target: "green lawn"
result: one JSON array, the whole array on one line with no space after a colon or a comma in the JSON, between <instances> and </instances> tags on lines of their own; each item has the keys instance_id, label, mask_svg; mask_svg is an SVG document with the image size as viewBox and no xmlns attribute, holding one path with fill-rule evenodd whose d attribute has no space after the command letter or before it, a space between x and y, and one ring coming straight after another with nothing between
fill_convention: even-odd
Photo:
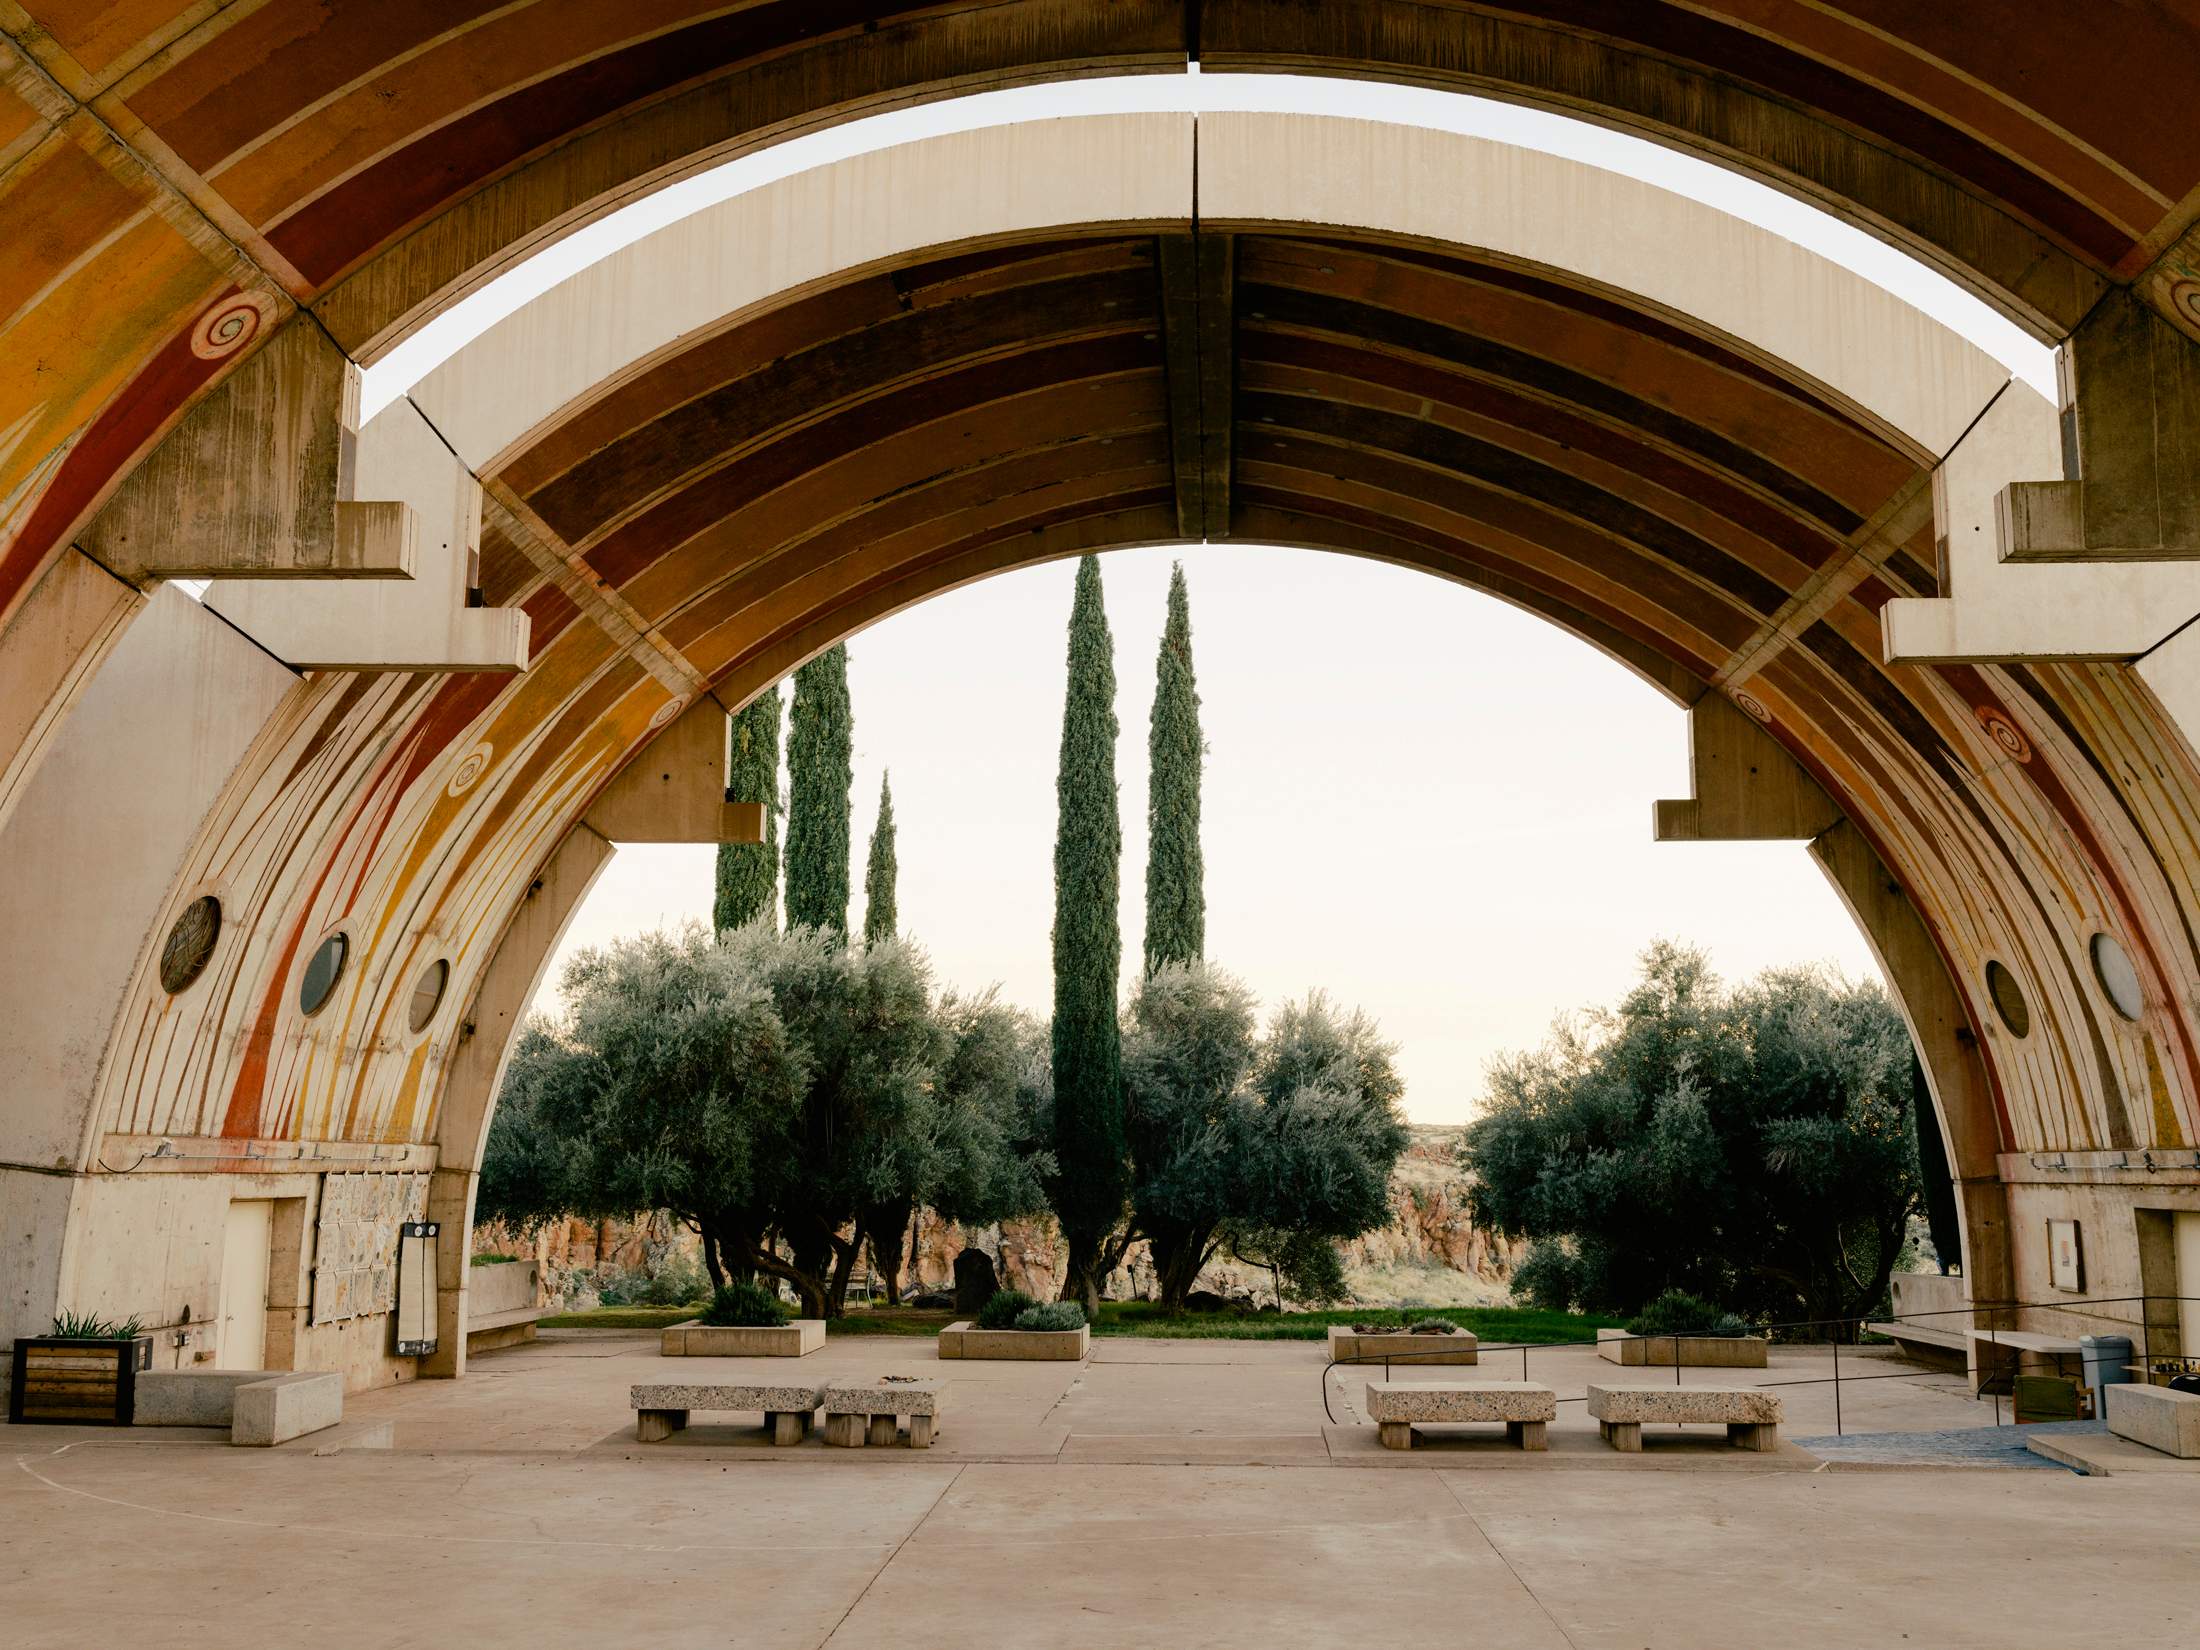
<instances>
[{"instance_id":1,"label":"green lawn","mask_svg":"<svg viewBox=\"0 0 2200 1650\"><path fill-rule=\"evenodd\" d=\"M1155 1303L1104 1303L1094 1333L1102 1337L1191 1338L1315 1341L1324 1339L1329 1325L1366 1322L1405 1324L1422 1317L1440 1316L1475 1332L1485 1343L1592 1341L1598 1327L1617 1327L1620 1320L1523 1308L1364 1309L1237 1316L1225 1314L1167 1314ZM829 1335L933 1336L955 1318L951 1312L857 1307L845 1317L827 1322ZM542 1328L656 1328L690 1319L701 1309L699 1305L682 1307L604 1307L541 1318Z\"/></svg>"}]
</instances>

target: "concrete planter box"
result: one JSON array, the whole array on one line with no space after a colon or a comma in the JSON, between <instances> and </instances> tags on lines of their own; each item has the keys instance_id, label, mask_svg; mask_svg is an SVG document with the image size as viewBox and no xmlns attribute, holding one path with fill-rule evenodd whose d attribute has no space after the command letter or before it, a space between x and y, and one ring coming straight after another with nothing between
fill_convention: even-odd
<instances>
[{"instance_id":1,"label":"concrete planter box","mask_svg":"<svg viewBox=\"0 0 2200 1650\"><path fill-rule=\"evenodd\" d=\"M1331 1325L1327 1333L1329 1356L1334 1361L1364 1361L1393 1358L1408 1366L1472 1365L1478 1363L1478 1338L1472 1331L1454 1330L1445 1334L1416 1334L1404 1330L1363 1332L1344 1325Z\"/></svg>"},{"instance_id":2,"label":"concrete planter box","mask_svg":"<svg viewBox=\"0 0 2200 1650\"><path fill-rule=\"evenodd\" d=\"M1074 1330L1048 1331L997 1330L981 1329L968 1320L951 1324L938 1335L939 1359L1050 1361L1080 1361L1088 1355L1090 1346L1090 1325L1082 1325Z\"/></svg>"},{"instance_id":3,"label":"concrete planter box","mask_svg":"<svg viewBox=\"0 0 2200 1650\"><path fill-rule=\"evenodd\" d=\"M1601 1358L1627 1367L1679 1367L1767 1368L1767 1340L1754 1336L1665 1336L1631 1337L1622 1329L1598 1329L1597 1350Z\"/></svg>"},{"instance_id":4,"label":"concrete planter box","mask_svg":"<svg viewBox=\"0 0 2200 1650\"><path fill-rule=\"evenodd\" d=\"M820 1350L825 1342L825 1322L821 1319L798 1319L780 1326L712 1326L691 1322L669 1326L662 1331L661 1353L666 1356L707 1357L801 1357Z\"/></svg>"}]
</instances>

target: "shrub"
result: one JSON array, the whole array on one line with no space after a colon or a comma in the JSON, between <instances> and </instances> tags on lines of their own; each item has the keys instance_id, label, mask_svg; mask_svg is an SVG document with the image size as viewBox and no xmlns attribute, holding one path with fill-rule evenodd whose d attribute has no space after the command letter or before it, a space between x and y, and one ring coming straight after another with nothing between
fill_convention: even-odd
<instances>
[{"instance_id":1,"label":"shrub","mask_svg":"<svg viewBox=\"0 0 2200 1650\"><path fill-rule=\"evenodd\" d=\"M1749 1326L1743 1319L1683 1290L1670 1288L1648 1304L1626 1327L1629 1334L1638 1336L1702 1334L1736 1336L1750 1333Z\"/></svg>"},{"instance_id":2,"label":"shrub","mask_svg":"<svg viewBox=\"0 0 2200 1650\"><path fill-rule=\"evenodd\" d=\"M1412 1321L1407 1326L1409 1333L1426 1334L1446 1334L1455 1332L1458 1326L1451 1319L1440 1316L1430 1316Z\"/></svg>"},{"instance_id":3,"label":"shrub","mask_svg":"<svg viewBox=\"0 0 2200 1650\"><path fill-rule=\"evenodd\" d=\"M500 1252L474 1253L470 1258L470 1265L475 1266L515 1263L519 1260L518 1256Z\"/></svg>"},{"instance_id":4,"label":"shrub","mask_svg":"<svg viewBox=\"0 0 2200 1650\"><path fill-rule=\"evenodd\" d=\"M54 1319L49 1338L80 1340L133 1340L141 1333L141 1321L136 1315L117 1323L111 1323L92 1314L64 1313Z\"/></svg>"},{"instance_id":5,"label":"shrub","mask_svg":"<svg viewBox=\"0 0 2200 1650\"><path fill-rule=\"evenodd\" d=\"M1035 1305L1026 1309L1015 1318L1013 1328L1024 1331L1072 1331L1083 1327L1087 1321L1084 1308L1077 1302L1060 1301Z\"/></svg>"},{"instance_id":6,"label":"shrub","mask_svg":"<svg viewBox=\"0 0 2200 1650\"><path fill-rule=\"evenodd\" d=\"M789 1319L787 1309L772 1290L752 1281L734 1281L719 1288L699 1316L702 1324L718 1327L763 1327L783 1325Z\"/></svg>"},{"instance_id":7,"label":"shrub","mask_svg":"<svg viewBox=\"0 0 2200 1650\"><path fill-rule=\"evenodd\" d=\"M1026 1311L1038 1305L1031 1297L1017 1290L1005 1289L996 1292L981 1310L978 1319L978 1326L983 1329L1006 1329L1014 1327L1018 1318Z\"/></svg>"}]
</instances>

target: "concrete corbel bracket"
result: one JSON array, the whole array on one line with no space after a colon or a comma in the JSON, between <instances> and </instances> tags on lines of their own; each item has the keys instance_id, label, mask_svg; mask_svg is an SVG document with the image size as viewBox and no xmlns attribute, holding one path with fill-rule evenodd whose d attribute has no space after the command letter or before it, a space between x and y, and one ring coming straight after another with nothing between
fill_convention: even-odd
<instances>
[{"instance_id":1,"label":"concrete corbel bracket","mask_svg":"<svg viewBox=\"0 0 2200 1650\"><path fill-rule=\"evenodd\" d=\"M220 580L209 589L205 602L281 660L299 668L380 671L521 670L527 663L530 623L523 610L469 606L478 558L482 496L479 483L409 399L398 400L379 414L358 435L356 465L359 492L399 500L418 525L414 578L407 582L308 587L275 580Z\"/></svg>"},{"instance_id":2,"label":"concrete corbel bracket","mask_svg":"<svg viewBox=\"0 0 2200 1650\"><path fill-rule=\"evenodd\" d=\"M2010 382L1989 404L1935 469L1933 483L1942 594L1936 598L1895 598L1882 609L1884 651L1888 663L2130 660L2146 653L2200 611L2200 568L2172 562L2121 564L2103 559L2045 564L2005 558L2004 535L2023 523L2069 522L2078 504L2064 471L2064 424L2050 403L2020 383Z\"/></svg>"},{"instance_id":3,"label":"concrete corbel bracket","mask_svg":"<svg viewBox=\"0 0 2200 1650\"><path fill-rule=\"evenodd\" d=\"M1765 728L1721 693L1706 694L1689 707L1692 797L1656 800L1653 815L1654 839L1660 842L1697 841L1810 841L1844 817L1837 805Z\"/></svg>"},{"instance_id":4,"label":"concrete corbel bracket","mask_svg":"<svg viewBox=\"0 0 2200 1650\"><path fill-rule=\"evenodd\" d=\"M608 784L585 815L585 824L608 841L623 843L761 843L764 838L764 804L728 799L728 717L721 704L706 695L679 716Z\"/></svg>"},{"instance_id":5,"label":"concrete corbel bracket","mask_svg":"<svg viewBox=\"0 0 2200 1650\"><path fill-rule=\"evenodd\" d=\"M407 579L416 571L416 525L405 501L357 484L359 371L313 322L295 319L196 405L128 478L77 540L84 552L122 578L140 586L153 580L241 575L270 579Z\"/></svg>"},{"instance_id":6,"label":"concrete corbel bracket","mask_svg":"<svg viewBox=\"0 0 2200 1650\"><path fill-rule=\"evenodd\" d=\"M2062 480L2012 480L1997 498L2003 559L2016 562L2165 560L2200 557L2200 344L2128 291L2118 290L2098 304L2061 348L2058 359Z\"/></svg>"}]
</instances>

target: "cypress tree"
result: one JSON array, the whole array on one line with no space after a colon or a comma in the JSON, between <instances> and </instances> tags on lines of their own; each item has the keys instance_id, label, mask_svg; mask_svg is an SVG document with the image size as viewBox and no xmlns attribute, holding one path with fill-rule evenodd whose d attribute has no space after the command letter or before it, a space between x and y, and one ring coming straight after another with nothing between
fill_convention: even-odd
<instances>
[{"instance_id":1,"label":"cypress tree","mask_svg":"<svg viewBox=\"0 0 2200 1650\"><path fill-rule=\"evenodd\" d=\"M1204 951L1203 859L1200 838L1201 782L1204 750L1192 657L1187 588L1180 563L1173 569L1165 628L1158 652L1156 689L1150 721L1149 852L1146 876L1144 967L1149 976L1165 964L1199 961Z\"/></svg>"},{"instance_id":2,"label":"cypress tree","mask_svg":"<svg viewBox=\"0 0 2200 1650\"><path fill-rule=\"evenodd\" d=\"M776 928L778 917L778 787L782 704L776 684L730 720L731 754L728 776L730 800L763 803L765 811L764 840L760 843L721 844L717 850L714 928L720 933L762 918Z\"/></svg>"},{"instance_id":3,"label":"cypress tree","mask_svg":"<svg viewBox=\"0 0 2200 1650\"><path fill-rule=\"evenodd\" d=\"M1068 677L1059 767L1051 1070L1054 1090L1054 1141L1058 1165L1052 1200L1068 1246L1063 1296L1096 1311L1107 1239L1121 1214L1128 1184L1117 992L1121 954L1119 902L1121 835L1114 764L1117 731L1112 643L1104 612L1098 560L1089 554L1080 561L1068 639Z\"/></svg>"},{"instance_id":4,"label":"cypress tree","mask_svg":"<svg viewBox=\"0 0 2200 1650\"><path fill-rule=\"evenodd\" d=\"M797 670L788 737L789 803L786 843L786 918L790 927L801 924L847 932L850 897L850 795L852 784L852 713L847 684L845 646L837 645Z\"/></svg>"},{"instance_id":5,"label":"cypress tree","mask_svg":"<svg viewBox=\"0 0 2200 1650\"><path fill-rule=\"evenodd\" d=\"M890 787L890 775L883 775L878 815L870 845L866 878L866 907L865 938L867 942L893 938L898 931L896 831Z\"/></svg>"}]
</instances>

